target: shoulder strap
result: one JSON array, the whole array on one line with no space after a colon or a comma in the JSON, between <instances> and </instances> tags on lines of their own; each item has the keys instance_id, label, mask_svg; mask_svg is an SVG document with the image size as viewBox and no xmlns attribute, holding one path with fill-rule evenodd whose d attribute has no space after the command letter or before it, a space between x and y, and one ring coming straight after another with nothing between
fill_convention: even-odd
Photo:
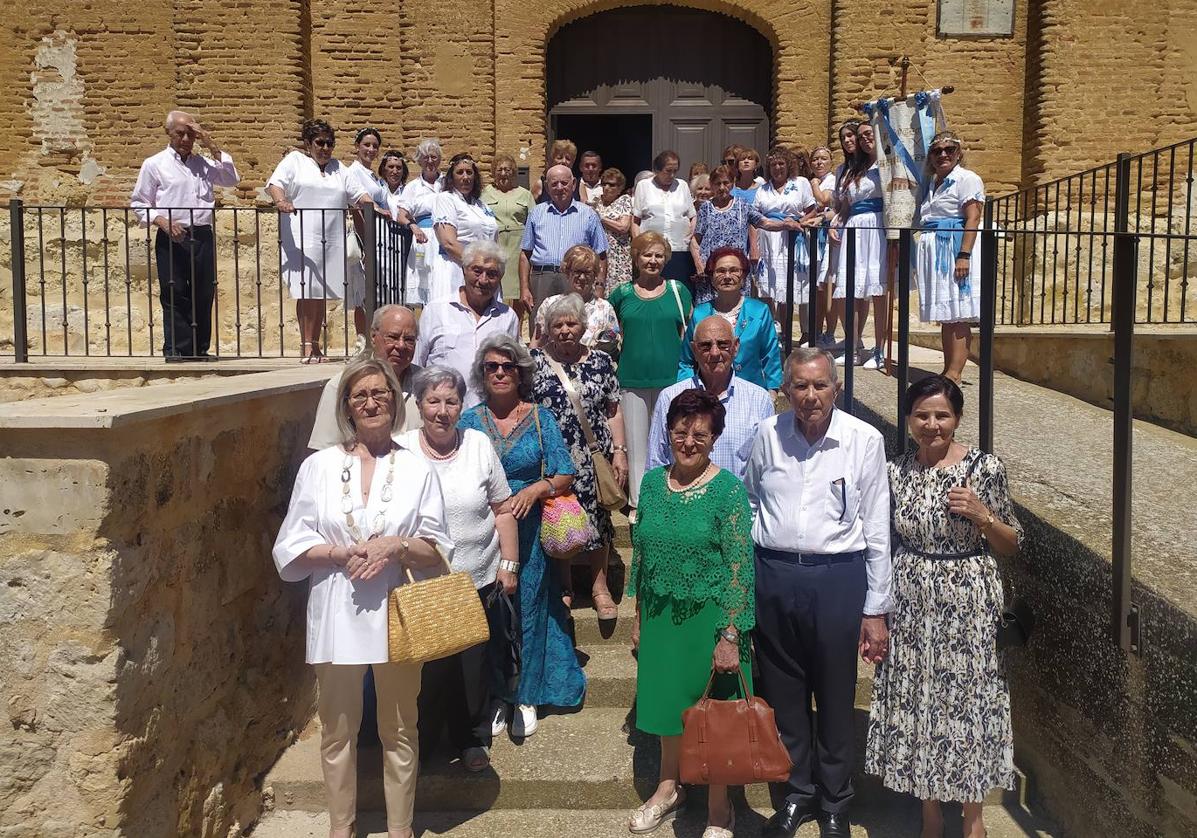
<instances>
[{"instance_id":1,"label":"shoulder strap","mask_svg":"<svg viewBox=\"0 0 1197 838\"><path fill-rule=\"evenodd\" d=\"M686 325L688 320L680 296L678 289L678 284L676 280L667 280L676 302L681 320L679 336L684 336Z\"/></svg>"},{"instance_id":2,"label":"shoulder strap","mask_svg":"<svg viewBox=\"0 0 1197 838\"><path fill-rule=\"evenodd\" d=\"M962 486L967 486L972 475L982 459L985 455L984 452L977 450L973 455L962 482Z\"/></svg>"},{"instance_id":3,"label":"shoulder strap","mask_svg":"<svg viewBox=\"0 0 1197 838\"><path fill-rule=\"evenodd\" d=\"M539 408L537 404L533 402L532 407L534 421L538 436L538 442L541 448L540 459L540 464L541 478L545 478L545 456L542 431L539 416Z\"/></svg>"},{"instance_id":4,"label":"shoulder strap","mask_svg":"<svg viewBox=\"0 0 1197 838\"><path fill-rule=\"evenodd\" d=\"M592 452L598 450L598 444L592 427L587 417L579 396L563 367L546 352L543 356L561 383L576 415L588 445Z\"/></svg>"}]
</instances>

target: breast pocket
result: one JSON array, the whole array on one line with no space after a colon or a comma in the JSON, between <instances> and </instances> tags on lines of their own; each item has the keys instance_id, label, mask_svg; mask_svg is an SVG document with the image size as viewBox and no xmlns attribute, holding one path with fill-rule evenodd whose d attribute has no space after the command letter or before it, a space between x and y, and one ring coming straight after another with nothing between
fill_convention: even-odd
<instances>
[{"instance_id":1,"label":"breast pocket","mask_svg":"<svg viewBox=\"0 0 1197 838\"><path fill-rule=\"evenodd\" d=\"M855 519L859 511L860 503L860 492L854 484L845 478L841 478L831 482L828 491L828 508L829 516L838 522L847 523Z\"/></svg>"}]
</instances>

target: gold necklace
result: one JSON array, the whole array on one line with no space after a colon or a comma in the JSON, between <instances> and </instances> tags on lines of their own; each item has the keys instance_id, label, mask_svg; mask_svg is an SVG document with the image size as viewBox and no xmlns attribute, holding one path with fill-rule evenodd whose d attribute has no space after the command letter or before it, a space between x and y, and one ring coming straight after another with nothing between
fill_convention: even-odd
<instances>
[{"instance_id":1,"label":"gold necklace","mask_svg":"<svg viewBox=\"0 0 1197 838\"><path fill-rule=\"evenodd\" d=\"M341 505L346 521L346 526L357 544L369 539L363 539L361 531L353 515L353 500L350 493L350 485L354 456L352 452L346 455L341 475L342 488ZM388 460L388 470L384 485L379 495L382 506L374 517L369 538L379 536L385 526L386 519L385 515L386 505L392 500L392 487L394 475L395 449L392 448Z\"/></svg>"}]
</instances>

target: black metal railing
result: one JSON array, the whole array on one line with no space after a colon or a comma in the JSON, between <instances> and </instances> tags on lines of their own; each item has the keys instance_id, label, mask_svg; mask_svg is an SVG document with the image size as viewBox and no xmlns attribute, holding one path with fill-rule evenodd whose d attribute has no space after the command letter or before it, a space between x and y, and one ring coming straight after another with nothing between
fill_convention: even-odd
<instances>
[{"instance_id":1,"label":"black metal railing","mask_svg":"<svg viewBox=\"0 0 1197 838\"><path fill-rule=\"evenodd\" d=\"M204 300L185 280L206 270L202 260L211 259L212 292L210 354L215 357L255 358L300 356L301 342L293 298L324 300L326 313L318 339L325 355L350 354L357 343L358 325L344 301L360 302L366 323L375 307L406 299L411 232L367 207L356 219L342 210L300 209L285 215L271 208L217 207L210 221L187 209L166 209L167 223L177 222L184 228L180 241L190 247L190 263L175 267L168 258L161 267L156 250L159 230L141 225L134 208L27 205L13 199L9 214L10 263L13 281L13 356L18 363L39 356L149 357L174 353L177 345L192 346L202 328ZM356 232L362 250L362 259L351 259L345 236ZM185 324L176 321L172 329L163 322L164 310L181 310ZM174 332L190 329L185 341ZM287 236L293 219L296 233ZM319 241L308 240L319 230Z\"/></svg>"},{"instance_id":2,"label":"black metal railing","mask_svg":"<svg viewBox=\"0 0 1197 838\"><path fill-rule=\"evenodd\" d=\"M1119 154L1117 161L989 200L992 222L1003 235L999 240L997 312L1000 325L1110 324L1114 318L1113 267L1113 234L1133 233L1148 237L1135 265L1137 287L1135 322L1142 324L1197 324L1197 295L1192 258L1197 256L1191 240L1197 228L1194 200L1194 170L1197 138L1137 154Z\"/></svg>"}]
</instances>

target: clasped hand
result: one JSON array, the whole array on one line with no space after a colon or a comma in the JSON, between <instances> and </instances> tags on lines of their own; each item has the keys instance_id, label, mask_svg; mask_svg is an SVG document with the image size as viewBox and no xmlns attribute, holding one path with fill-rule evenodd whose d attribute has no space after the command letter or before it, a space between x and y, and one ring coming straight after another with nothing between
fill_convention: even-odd
<instances>
[{"instance_id":1,"label":"clasped hand","mask_svg":"<svg viewBox=\"0 0 1197 838\"><path fill-rule=\"evenodd\" d=\"M375 537L364 542L343 548L349 554L343 565L351 581L367 581L376 577L393 561L399 558L404 551L402 539L394 537Z\"/></svg>"}]
</instances>

